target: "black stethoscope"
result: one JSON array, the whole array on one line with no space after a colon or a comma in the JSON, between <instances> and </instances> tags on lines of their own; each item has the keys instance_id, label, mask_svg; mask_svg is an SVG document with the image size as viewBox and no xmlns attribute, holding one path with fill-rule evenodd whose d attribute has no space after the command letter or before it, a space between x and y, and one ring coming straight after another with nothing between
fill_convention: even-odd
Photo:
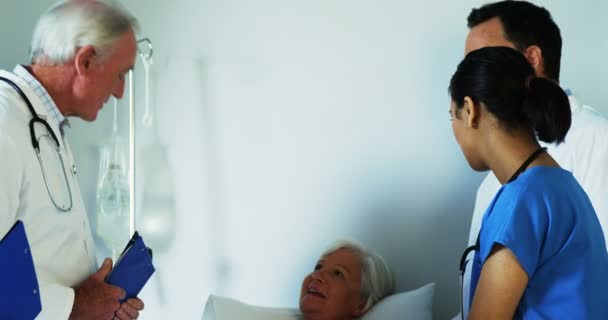
<instances>
[{"instance_id":1,"label":"black stethoscope","mask_svg":"<svg viewBox=\"0 0 608 320\"><path fill-rule=\"evenodd\" d=\"M65 168L64 160L61 147L58 138L47 121L39 117L30 101L20 87L12 81L4 77L0 77L0 80L6 82L14 88L25 102L32 116L32 118L29 123L29 128L32 145L36 153L42 172L47 191L55 207L62 212L66 212L71 210L73 205L72 193L68 180ZM34 129L36 123L43 125L55 143L57 154L60 160L62 172L64 177L64 181L67 188L68 202L66 205L61 205L55 200L48 183L47 176L41 159L39 139L36 139L35 128Z\"/></svg>"},{"instance_id":2,"label":"black stethoscope","mask_svg":"<svg viewBox=\"0 0 608 320\"><path fill-rule=\"evenodd\" d=\"M461 257L460 262L460 307L461 319L464 319L463 296L463 285L467 262L466 258L471 252L480 250L480 233L479 231L476 241L475 245L467 247L464 251ZM506 183L509 183L517 179L517 178L530 164L533 161L543 152L548 149L542 146L529 156L513 175Z\"/></svg>"}]
</instances>

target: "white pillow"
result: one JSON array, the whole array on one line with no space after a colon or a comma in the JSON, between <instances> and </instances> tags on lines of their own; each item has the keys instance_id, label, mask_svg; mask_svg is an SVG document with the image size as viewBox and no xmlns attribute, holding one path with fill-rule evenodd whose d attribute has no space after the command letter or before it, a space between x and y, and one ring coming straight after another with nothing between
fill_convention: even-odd
<instances>
[{"instance_id":1,"label":"white pillow","mask_svg":"<svg viewBox=\"0 0 608 320\"><path fill-rule=\"evenodd\" d=\"M396 294L387 297L378 303L363 316L360 320L391 320L395 319L432 320L432 304L435 284L431 283L415 290ZM207 301L203 315L203 320L299 320L303 319L301 315L297 309L285 308L269 308L249 305L233 299L211 295Z\"/></svg>"},{"instance_id":2,"label":"white pillow","mask_svg":"<svg viewBox=\"0 0 608 320\"><path fill-rule=\"evenodd\" d=\"M298 320L303 319L301 315L297 309L281 308L272 308L249 305L233 299L212 295L210 295L206 304L203 315L203 320Z\"/></svg>"},{"instance_id":3,"label":"white pillow","mask_svg":"<svg viewBox=\"0 0 608 320\"><path fill-rule=\"evenodd\" d=\"M432 306L435 284L431 283L415 290L395 294L387 297L380 301L361 318L361 320L381 320L404 319L427 320L432 320Z\"/></svg>"}]
</instances>

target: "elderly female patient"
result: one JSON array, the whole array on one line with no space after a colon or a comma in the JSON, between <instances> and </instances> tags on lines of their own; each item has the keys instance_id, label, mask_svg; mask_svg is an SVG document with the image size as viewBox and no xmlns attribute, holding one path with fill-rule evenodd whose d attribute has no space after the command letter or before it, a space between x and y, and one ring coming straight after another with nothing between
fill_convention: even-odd
<instances>
[{"instance_id":1,"label":"elderly female patient","mask_svg":"<svg viewBox=\"0 0 608 320\"><path fill-rule=\"evenodd\" d=\"M357 243L349 241L339 241L322 254L313 271L304 279L301 290L300 303L300 309L305 320L347 320L359 318L377 302L394 291L394 282L392 273L383 259L377 254L367 250Z\"/></svg>"}]
</instances>

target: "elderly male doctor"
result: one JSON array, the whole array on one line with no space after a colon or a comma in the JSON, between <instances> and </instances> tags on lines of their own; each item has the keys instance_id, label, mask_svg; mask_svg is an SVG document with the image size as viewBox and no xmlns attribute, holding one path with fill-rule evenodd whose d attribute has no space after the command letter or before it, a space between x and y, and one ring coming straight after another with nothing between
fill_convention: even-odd
<instances>
[{"instance_id":1,"label":"elderly male doctor","mask_svg":"<svg viewBox=\"0 0 608 320\"><path fill-rule=\"evenodd\" d=\"M119 98L123 95L125 75L133 66L137 50L135 36L136 20L123 9L105 2L73 0L60 3L49 9L39 20L33 35L31 65L27 66L17 65L12 72L0 70L0 153L2 157L0 168L0 234L6 233L16 220L23 220L29 240L40 287L42 311L37 319L136 319L143 308L143 302L136 298L128 300L121 305L119 301L125 294L122 289L103 283L113 263L108 258L97 271L95 249L89 223L77 181L73 158L65 137L66 117L73 116L89 121L95 120L98 112L111 95Z\"/></svg>"},{"instance_id":2,"label":"elderly male doctor","mask_svg":"<svg viewBox=\"0 0 608 320\"><path fill-rule=\"evenodd\" d=\"M465 43L465 54L482 47L495 46L504 46L516 48L524 54L535 70L537 76L543 77L559 82L562 41L559 28L555 23L547 10L525 1L501 1L487 4L477 9L472 10L467 20L470 29ZM608 120L591 107L581 104L570 90L565 89L569 99L572 115L572 124L563 144L557 145L546 145L548 151L563 168L572 172L591 200L601 225L608 245L608 180ZM474 212L469 237L469 245L474 245L480 230L484 213L501 186L494 174L489 173L478 188ZM463 283L462 298L464 313L466 317L471 295L469 284L471 267L467 266ZM472 253L468 258L472 258Z\"/></svg>"}]
</instances>

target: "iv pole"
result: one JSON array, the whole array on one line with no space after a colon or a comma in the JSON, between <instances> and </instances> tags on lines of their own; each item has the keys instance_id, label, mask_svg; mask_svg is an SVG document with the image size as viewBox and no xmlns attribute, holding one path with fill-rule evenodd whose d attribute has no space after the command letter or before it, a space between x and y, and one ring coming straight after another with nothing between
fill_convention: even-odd
<instances>
[{"instance_id":1,"label":"iv pole","mask_svg":"<svg viewBox=\"0 0 608 320\"><path fill-rule=\"evenodd\" d=\"M129 132L129 192L130 196L129 211L129 228L130 236L134 234L136 228L135 209L135 129L135 119L134 76L133 70L129 70L129 75ZM138 54L144 59L148 59L152 57L153 51L152 43L147 37L137 41L138 49ZM140 44L147 44L147 51L142 51L139 47Z\"/></svg>"}]
</instances>

